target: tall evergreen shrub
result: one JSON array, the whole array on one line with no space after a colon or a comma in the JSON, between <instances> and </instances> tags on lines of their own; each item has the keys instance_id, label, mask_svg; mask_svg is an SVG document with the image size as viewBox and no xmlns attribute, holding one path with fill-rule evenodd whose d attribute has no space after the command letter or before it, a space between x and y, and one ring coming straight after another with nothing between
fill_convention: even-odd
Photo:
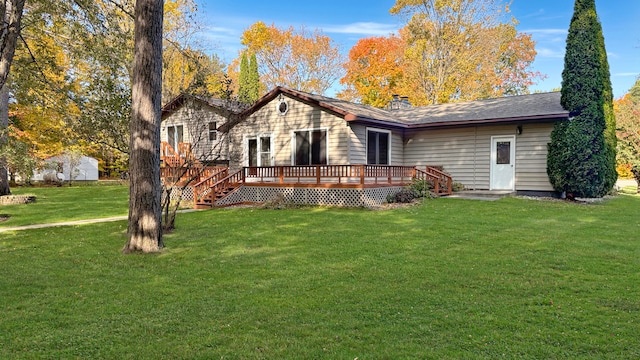
<instances>
[{"instance_id":1,"label":"tall evergreen shrub","mask_svg":"<svg viewBox=\"0 0 640 360\"><path fill-rule=\"evenodd\" d=\"M248 73L249 71L249 98L252 103L258 100L260 95L260 88L261 86L260 81L260 77L258 67L257 58L254 52L250 58L249 65Z\"/></svg>"},{"instance_id":2,"label":"tall evergreen shrub","mask_svg":"<svg viewBox=\"0 0 640 360\"><path fill-rule=\"evenodd\" d=\"M249 66L248 59L246 53L243 53L241 58L240 69L238 84L238 101L249 104L250 103L249 86Z\"/></svg>"},{"instance_id":3,"label":"tall evergreen shrub","mask_svg":"<svg viewBox=\"0 0 640 360\"><path fill-rule=\"evenodd\" d=\"M606 194L613 186L617 177L615 173L615 119L612 111L612 95L609 70L601 27L596 13L594 0L576 0L567 40L564 69L562 75L561 102L564 108L570 112L570 121L556 124L551 135L551 142L548 147L547 172L552 184L557 191L571 193L575 196L584 197L600 197ZM610 126L613 126L613 139L610 130Z\"/></svg>"}]
</instances>

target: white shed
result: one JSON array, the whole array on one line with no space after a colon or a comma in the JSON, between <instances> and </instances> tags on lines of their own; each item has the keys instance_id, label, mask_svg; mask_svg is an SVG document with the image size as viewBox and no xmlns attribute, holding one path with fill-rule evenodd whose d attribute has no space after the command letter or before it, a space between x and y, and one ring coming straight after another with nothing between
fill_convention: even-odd
<instances>
[{"instance_id":1,"label":"white shed","mask_svg":"<svg viewBox=\"0 0 640 360\"><path fill-rule=\"evenodd\" d=\"M94 181L98 180L98 160L92 157L85 156L81 156L77 165L72 168L70 158L71 157L63 154L45 159L46 166L42 169L34 171L34 176L32 177L32 181L43 181L49 178L53 179L57 178L66 181L72 180L75 181Z\"/></svg>"}]
</instances>

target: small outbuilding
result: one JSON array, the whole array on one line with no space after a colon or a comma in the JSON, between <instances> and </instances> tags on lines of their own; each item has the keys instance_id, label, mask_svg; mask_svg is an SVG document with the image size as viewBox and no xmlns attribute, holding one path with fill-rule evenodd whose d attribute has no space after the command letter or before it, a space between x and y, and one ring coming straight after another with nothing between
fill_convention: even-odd
<instances>
[{"instance_id":1,"label":"small outbuilding","mask_svg":"<svg viewBox=\"0 0 640 360\"><path fill-rule=\"evenodd\" d=\"M81 155L75 162L72 156L63 154L51 157L45 160L45 167L35 170L31 181L97 181L99 177L98 172L98 160L92 157Z\"/></svg>"}]
</instances>

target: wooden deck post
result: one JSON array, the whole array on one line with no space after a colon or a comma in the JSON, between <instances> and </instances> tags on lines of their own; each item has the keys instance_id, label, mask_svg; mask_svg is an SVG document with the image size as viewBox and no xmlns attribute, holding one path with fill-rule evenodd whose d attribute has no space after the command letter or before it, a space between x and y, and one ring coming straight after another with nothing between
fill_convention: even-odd
<instances>
[{"instance_id":1,"label":"wooden deck post","mask_svg":"<svg viewBox=\"0 0 640 360\"><path fill-rule=\"evenodd\" d=\"M284 183L284 168L283 166L279 166L278 168L279 170L279 181L281 184Z\"/></svg>"},{"instance_id":2,"label":"wooden deck post","mask_svg":"<svg viewBox=\"0 0 640 360\"><path fill-rule=\"evenodd\" d=\"M365 181L365 165L360 165L360 184L363 185L364 185Z\"/></svg>"}]
</instances>

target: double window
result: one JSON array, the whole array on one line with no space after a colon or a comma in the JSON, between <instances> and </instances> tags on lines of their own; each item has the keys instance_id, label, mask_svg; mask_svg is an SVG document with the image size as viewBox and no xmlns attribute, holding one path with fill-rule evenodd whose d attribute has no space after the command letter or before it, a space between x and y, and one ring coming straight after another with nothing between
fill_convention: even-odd
<instances>
[{"instance_id":1,"label":"double window","mask_svg":"<svg viewBox=\"0 0 640 360\"><path fill-rule=\"evenodd\" d=\"M294 132L295 142L295 165L320 165L327 164L327 130L304 130Z\"/></svg>"},{"instance_id":2,"label":"double window","mask_svg":"<svg viewBox=\"0 0 640 360\"><path fill-rule=\"evenodd\" d=\"M390 161L390 132L375 130L367 130L367 164L376 165L388 165Z\"/></svg>"}]
</instances>

